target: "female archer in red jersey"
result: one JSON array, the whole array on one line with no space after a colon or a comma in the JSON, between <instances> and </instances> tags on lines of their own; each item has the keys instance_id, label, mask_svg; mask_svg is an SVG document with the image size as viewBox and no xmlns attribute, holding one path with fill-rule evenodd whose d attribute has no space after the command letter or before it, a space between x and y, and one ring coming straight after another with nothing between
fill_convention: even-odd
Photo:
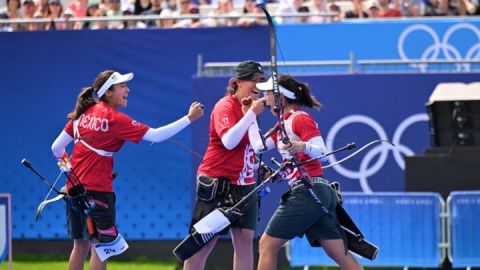
<instances>
[{"instance_id":1,"label":"female archer in red jersey","mask_svg":"<svg viewBox=\"0 0 480 270\"><path fill-rule=\"evenodd\" d=\"M113 190L113 154L119 150L127 140L138 144L142 140L153 142L160 142L173 136L203 115L203 106L198 102L192 102L187 115L172 123L158 128L152 128L133 119L116 109L120 107L126 107L130 90L125 83L133 79L133 72L123 75L110 69L99 73L91 87L84 88L78 97L74 111L66 116L70 119L52 145L52 150L56 159L62 159L66 156L65 147L74 140L75 142L70 162L61 162L61 169L66 170L70 168L86 189L86 195L95 202L95 206L87 213L76 208L74 203L67 203L67 221L69 233L74 243L69 262L69 270L76 270L83 269L84 261L93 243L112 243L121 236L117 231L115 219L115 194ZM106 261L100 259L93 247L90 262L90 270L106 270ZM67 183L67 190L72 191L71 183Z\"/></svg>"}]
</instances>

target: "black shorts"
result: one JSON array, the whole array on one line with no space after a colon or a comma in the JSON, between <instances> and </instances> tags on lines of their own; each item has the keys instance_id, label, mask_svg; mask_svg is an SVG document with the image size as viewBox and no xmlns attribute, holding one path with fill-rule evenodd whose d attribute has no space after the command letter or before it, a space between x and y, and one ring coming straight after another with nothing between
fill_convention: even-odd
<instances>
[{"instance_id":1,"label":"black shorts","mask_svg":"<svg viewBox=\"0 0 480 270\"><path fill-rule=\"evenodd\" d=\"M319 240L334 239L342 239L342 232L340 232L335 220L328 216L318 203L314 199L305 187L301 186L283 194L281 202L279 206L270 220L265 231L266 234L272 237L289 240L295 237L303 237L305 234L311 246L320 246ZM313 188L319 198L336 220L335 211L337 203L337 197L334 190L328 184L316 183Z\"/></svg>"},{"instance_id":2,"label":"black shorts","mask_svg":"<svg viewBox=\"0 0 480 270\"><path fill-rule=\"evenodd\" d=\"M229 227L255 230L257 222L258 214L258 197L256 194L251 198L249 203L244 205L241 209L243 214L241 218L233 222ZM190 225L190 232L194 231L193 230L193 225L214 210L218 208L219 197L207 202L197 198L196 202L193 216ZM254 189L256 185L252 183L252 185L241 186L235 185L231 185L230 193L234 199L234 202L237 202L247 194ZM228 232L228 229L226 229L220 233L224 234ZM228 205L228 207L232 205Z\"/></svg>"},{"instance_id":3,"label":"black shorts","mask_svg":"<svg viewBox=\"0 0 480 270\"><path fill-rule=\"evenodd\" d=\"M67 227L69 236L73 239L80 239L89 240L97 237L96 233L90 233L88 229L87 222L87 215L82 211L77 211L72 208L71 204L67 201L66 205L66 209ZM115 193L110 192L87 191L87 195L108 205L108 210L101 213L102 219L107 219L115 225L116 212L115 205L116 200ZM91 216L99 216L101 215L96 215L97 207L91 210ZM96 222L96 218L92 220Z\"/></svg>"}]
</instances>

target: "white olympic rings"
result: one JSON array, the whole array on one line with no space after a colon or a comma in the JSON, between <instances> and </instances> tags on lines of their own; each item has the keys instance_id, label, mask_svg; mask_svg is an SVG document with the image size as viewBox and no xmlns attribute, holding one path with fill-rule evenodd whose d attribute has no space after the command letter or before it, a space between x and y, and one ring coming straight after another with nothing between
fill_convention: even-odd
<instances>
[{"instance_id":1,"label":"white olympic rings","mask_svg":"<svg viewBox=\"0 0 480 270\"><path fill-rule=\"evenodd\" d=\"M394 132L392 142L396 146L394 147L388 144L379 144L366 153L361 162L358 171L354 171L346 168L339 164L333 167L338 173L345 177L352 179L358 179L363 192L368 193L372 193L368 180L369 177L377 173L385 164L390 150L393 152L393 156L400 169L404 170L405 164L402 154L406 156L414 155L414 151L400 142L403 134L410 126L417 122L428 121L428 115L424 113L412 115L401 122ZM327 149L333 149L333 144L338 133L341 129L350 124L357 123L364 124L372 128L377 134L379 139L388 141L388 137L383 127L376 120L364 115L350 115L341 119L332 126L326 138L326 145ZM381 155L372 166L368 167L373 158L378 155ZM337 161L334 155L328 157L330 164Z\"/></svg>"},{"instance_id":2,"label":"white olympic rings","mask_svg":"<svg viewBox=\"0 0 480 270\"><path fill-rule=\"evenodd\" d=\"M422 31L427 33L432 39L432 44L426 48L424 50L421 56L421 60L438 60L441 51L445 60L469 60L480 59L480 30L475 25L468 23L458 23L449 27L444 34L441 40L438 34L429 26L425 24L415 24L408 27L400 34L397 46L398 52L402 60L407 61L411 60L405 51L405 46L407 38L413 31ZM462 29L468 30L475 35L476 43L472 44L464 55L461 54L459 48L465 47L465 44L461 44L457 47L451 44L451 38L453 34ZM429 64L410 64L411 67L420 69L422 72L426 72ZM462 71L462 66L465 71L470 71L470 64L467 63L463 64L457 64L457 71Z\"/></svg>"}]
</instances>

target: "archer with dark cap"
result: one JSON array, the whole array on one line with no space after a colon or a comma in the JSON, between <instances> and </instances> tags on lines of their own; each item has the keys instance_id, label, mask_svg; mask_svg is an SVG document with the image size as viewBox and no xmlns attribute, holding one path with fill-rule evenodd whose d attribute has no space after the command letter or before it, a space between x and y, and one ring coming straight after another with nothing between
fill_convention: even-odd
<instances>
[{"instance_id":1,"label":"archer with dark cap","mask_svg":"<svg viewBox=\"0 0 480 270\"><path fill-rule=\"evenodd\" d=\"M256 80L260 79L265 80L265 75L263 69L263 68L258 62L252 61L248 60L250 61L245 61L241 63L236 67L235 72L235 77L236 79L247 80Z\"/></svg>"},{"instance_id":2,"label":"archer with dark cap","mask_svg":"<svg viewBox=\"0 0 480 270\"><path fill-rule=\"evenodd\" d=\"M253 61L244 61L237 66L227 88L227 94L215 104L210 119L209 141L205 155L197 173L197 199L195 209L190 228L190 233L194 232L193 225L217 208L230 207L255 188L254 167L255 154L248 138L247 132L250 125L256 122L256 118L264 109L263 99L257 99L260 92L256 87L256 83L266 81L262 66L257 62ZM233 270L253 270L253 237L257 222L258 210L256 204L250 204L240 211L244 214L242 218L233 222L230 228L235 252ZM213 249L218 238L218 234L201 249L191 257L186 260L183 269L187 270L198 269L204 269L207 258ZM210 192L210 196L205 196L208 183L216 183L220 186L230 185L229 191L220 193L220 187L215 192Z\"/></svg>"}]
</instances>

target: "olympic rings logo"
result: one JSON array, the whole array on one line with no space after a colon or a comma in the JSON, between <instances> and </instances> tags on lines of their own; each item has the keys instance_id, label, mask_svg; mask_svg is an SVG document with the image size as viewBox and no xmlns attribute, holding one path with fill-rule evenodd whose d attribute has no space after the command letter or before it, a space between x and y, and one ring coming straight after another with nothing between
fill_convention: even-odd
<instances>
[{"instance_id":1,"label":"olympic rings logo","mask_svg":"<svg viewBox=\"0 0 480 270\"><path fill-rule=\"evenodd\" d=\"M480 59L480 30L475 25L467 23L459 23L453 25L447 29L441 40L437 33L429 26L424 24L415 24L405 29L400 35L397 46L398 48L398 52L402 60L409 61L410 59L405 51L405 45L407 41L407 37L416 31L426 32L432 39L433 43L424 50L421 56L421 60L436 60L441 58L439 56L441 52L446 60L469 60ZM453 34L462 29L470 31L474 35L477 42L471 45L468 49L465 55L461 54L458 48L451 44ZM411 67L419 69L423 72L427 72L428 64L410 64ZM470 63L465 63L463 64L457 64L457 71L462 71L462 67L466 71L470 71ZM465 39L462 39L462 44L458 47L465 47Z\"/></svg>"},{"instance_id":2,"label":"olympic rings logo","mask_svg":"<svg viewBox=\"0 0 480 270\"><path fill-rule=\"evenodd\" d=\"M421 113L410 116L401 122L394 132L393 137L391 142L396 146L394 147L388 144L379 144L366 153L361 162L358 171L354 171L346 168L339 164L333 167L340 175L352 179L358 179L363 192L368 193L372 193L368 180L369 177L377 173L385 164L390 150L395 160L400 169L404 170L405 164L402 154L406 156L414 155L414 151L407 146L401 143L402 136L409 127L415 123L423 121L428 121L428 114ZM357 123L364 124L372 128L377 134L379 139L384 140L389 140L384 128L375 120L365 115L350 115L343 118L334 124L327 135L326 144L327 149L333 149L333 144L337 135L341 129L350 124ZM372 166L368 167L373 159L376 155L380 155L376 162ZM330 164L337 161L334 155L328 157Z\"/></svg>"}]
</instances>

